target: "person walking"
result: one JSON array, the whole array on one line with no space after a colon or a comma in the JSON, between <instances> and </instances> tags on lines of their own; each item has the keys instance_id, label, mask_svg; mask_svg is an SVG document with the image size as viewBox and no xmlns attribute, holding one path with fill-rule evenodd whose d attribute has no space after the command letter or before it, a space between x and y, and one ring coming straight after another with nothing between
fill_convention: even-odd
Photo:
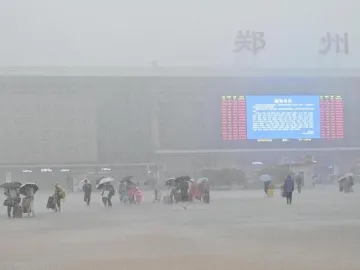
<instances>
[{"instance_id":1,"label":"person walking","mask_svg":"<svg viewBox=\"0 0 360 270\"><path fill-rule=\"evenodd\" d=\"M156 176L154 174L151 178L150 184L152 189L154 193L154 200L152 201L156 202L160 202L161 198L160 197L160 191L159 182Z\"/></svg>"},{"instance_id":2,"label":"person walking","mask_svg":"<svg viewBox=\"0 0 360 270\"><path fill-rule=\"evenodd\" d=\"M265 181L264 184L264 191L266 196L268 196L268 193L269 187L271 183L271 181Z\"/></svg>"},{"instance_id":3,"label":"person walking","mask_svg":"<svg viewBox=\"0 0 360 270\"><path fill-rule=\"evenodd\" d=\"M18 188L6 188L4 194L6 197L6 201L5 199L4 205L7 206L7 212L8 218L12 218L16 217L16 212L19 204L21 200L20 198L20 194Z\"/></svg>"},{"instance_id":4,"label":"person walking","mask_svg":"<svg viewBox=\"0 0 360 270\"><path fill-rule=\"evenodd\" d=\"M187 177L181 177L179 183L180 194L182 205L185 210L187 210L187 208L189 200L189 183L190 179L187 175Z\"/></svg>"},{"instance_id":5,"label":"person walking","mask_svg":"<svg viewBox=\"0 0 360 270\"><path fill-rule=\"evenodd\" d=\"M296 180L297 190L299 194L300 194L302 190L303 182L302 176L299 174L296 176Z\"/></svg>"},{"instance_id":6,"label":"person walking","mask_svg":"<svg viewBox=\"0 0 360 270\"><path fill-rule=\"evenodd\" d=\"M294 181L290 175L288 175L285 180L284 184L283 189L284 194L287 200L287 204L292 204L292 197L294 189Z\"/></svg>"},{"instance_id":7,"label":"person walking","mask_svg":"<svg viewBox=\"0 0 360 270\"><path fill-rule=\"evenodd\" d=\"M125 204L129 202L129 198L128 194L127 189L124 182L120 182L118 189L119 198L120 202Z\"/></svg>"},{"instance_id":8,"label":"person walking","mask_svg":"<svg viewBox=\"0 0 360 270\"><path fill-rule=\"evenodd\" d=\"M23 195L25 195L21 202L23 210L28 216L33 215L31 216L35 217L34 204L34 195L38 188L36 185L32 184L32 185L29 184L25 186Z\"/></svg>"},{"instance_id":9,"label":"person walking","mask_svg":"<svg viewBox=\"0 0 360 270\"><path fill-rule=\"evenodd\" d=\"M92 186L90 182L89 183L88 179L85 179L84 182L83 190L84 192L84 201L86 202L87 206L90 206L91 196L92 190Z\"/></svg>"},{"instance_id":10,"label":"person walking","mask_svg":"<svg viewBox=\"0 0 360 270\"><path fill-rule=\"evenodd\" d=\"M112 184L108 182L104 184L103 190L101 196L102 194L102 200L105 207L111 208L112 206L112 200L111 202L112 197L115 193L115 190Z\"/></svg>"},{"instance_id":11,"label":"person walking","mask_svg":"<svg viewBox=\"0 0 360 270\"><path fill-rule=\"evenodd\" d=\"M54 187L55 187L54 191L54 195L53 195L55 202L56 205L55 210L57 212L61 212L61 200L64 200L66 195L65 189L58 183L56 183Z\"/></svg>"}]
</instances>

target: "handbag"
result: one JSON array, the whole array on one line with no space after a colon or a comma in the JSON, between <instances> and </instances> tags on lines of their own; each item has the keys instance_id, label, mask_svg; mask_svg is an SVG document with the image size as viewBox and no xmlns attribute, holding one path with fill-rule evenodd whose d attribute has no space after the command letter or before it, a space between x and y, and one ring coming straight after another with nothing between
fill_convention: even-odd
<instances>
[{"instance_id":1,"label":"handbag","mask_svg":"<svg viewBox=\"0 0 360 270\"><path fill-rule=\"evenodd\" d=\"M4 200L3 205L9 207L13 205L12 200L9 198L8 198Z\"/></svg>"}]
</instances>

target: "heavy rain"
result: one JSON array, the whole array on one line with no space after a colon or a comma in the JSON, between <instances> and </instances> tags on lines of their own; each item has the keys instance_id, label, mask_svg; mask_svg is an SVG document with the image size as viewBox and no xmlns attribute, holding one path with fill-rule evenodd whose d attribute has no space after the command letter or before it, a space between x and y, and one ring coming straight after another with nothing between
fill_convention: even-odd
<instances>
[{"instance_id":1,"label":"heavy rain","mask_svg":"<svg viewBox=\"0 0 360 270\"><path fill-rule=\"evenodd\" d=\"M360 4L351 0L307 0L291 2L283 0L253 0L113 1L78 0L48 1L0 0L0 203L0 269L35 270L140 269L144 270L179 269L199 270L226 269L359 270L358 249L360 220L359 207L360 157L359 123L360 45L357 14Z\"/></svg>"}]
</instances>

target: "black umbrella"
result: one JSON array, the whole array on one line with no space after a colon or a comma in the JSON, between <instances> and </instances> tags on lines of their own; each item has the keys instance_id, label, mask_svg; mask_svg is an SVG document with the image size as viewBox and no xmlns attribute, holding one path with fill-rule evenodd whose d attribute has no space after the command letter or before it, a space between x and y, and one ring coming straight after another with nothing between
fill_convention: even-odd
<instances>
[{"instance_id":1,"label":"black umbrella","mask_svg":"<svg viewBox=\"0 0 360 270\"><path fill-rule=\"evenodd\" d=\"M120 182L121 183L125 183L125 182L129 185L135 185L135 183L130 180L134 177L132 176L127 176L123 178L122 179Z\"/></svg>"},{"instance_id":2,"label":"black umbrella","mask_svg":"<svg viewBox=\"0 0 360 270\"><path fill-rule=\"evenodd\" d=\"M27 189L32 188L33 188L33 192L34 194L38 191L39 187L38 188L37 184L33 183L26 183L22 185L21 185L20 189L20 193L23 195L27 195L26 193Z\"/></svg>"},{"instance_id":3,"label":"black umbrella","mask_svg":"<svg viewBox=\"0 0 360 270\"><path fill-rule=\"evenodd\" d=\"M120 182L122 183L127 182L131 182L132 184L132 181L129 181L134 177L132 176L127 176L123 178L122 178Z\"/></svg>"},{"instance_id":4,"label":"black umbrella","mask_svg":"<svg viewBox=\"0 0 360 270\"><path fill-rule=\"evenodd\" d=\"M190 176L186 176L188 175L184 176L176 177L175 180L176 182L185 181L191 181L192 182L193 181Z\"/></svg>"},{"instance_id":5,"label":"black umbrella","mask_svg":"<svg viewBox=\"0 0 360 270\"><path fill-rule=\"evenodd\" d=\"M8 189L19 188L20 188L21 184L20 182L6 182L2 184L1 183L0 188Z\"/></svg>"},{"instance_id":6,"label":"black umbrella","mask_svg":"<svg viewBox=\"0 0 360 270\"><path fill-rule=\"evenodd\" d=\"M170 187L173 186L174 186L175 182L175 178L170 178L165 181L165 185Z\"/></svg>"}]
</instances>

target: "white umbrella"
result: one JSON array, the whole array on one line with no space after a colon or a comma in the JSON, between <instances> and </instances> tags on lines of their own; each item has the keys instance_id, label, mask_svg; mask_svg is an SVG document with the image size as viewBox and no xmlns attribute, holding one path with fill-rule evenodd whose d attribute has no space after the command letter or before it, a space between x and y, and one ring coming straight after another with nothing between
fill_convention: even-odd
<instances>
[{"instance_id":1,"label":"white umbrella","mask_svg":"<svg viewBox=\"0 0 360 270\"><path fill-rule=\"evenodd\" d=\"M271 181L272 179L272 177L270 175L264 174L260 176L260 181L265 182Z\"/></svg>"},{"instance_id":2,"label":"white umbrella","mask_svg":"<svg viewBox=\"0 0 360 270\"><path fill-rule=\"evenodd\" d=\"M78 183L84 185L86 180L87 180L89 184L90 183L92 182L88 179L86 178L82 180ZM100 184L100 183L99 182L99 184Z\"/></svg>"},{"instance_id":3,"label":"white umbrella","mask_svg":"<svg viewBox=\"0 0 360 270\"><path fill-rule=\"evenodd\" d=\"M81 179L80 184L84 184L86 180L89 182L91 182L86 178L82 180Z\"/></svg>"},{"instance_id":4,"label":"white umbrella","mask_svg":"<svg viewBox=\"0 0 360 270\"><path fill-rule=\"evenodd\" d=\"M106 178L101 179L99 183L96 187L96 189L98 189L103 185L107 183L113 182L114 180L114 179L110 177L106 177Z\"/></svg>"}]
</instances>

